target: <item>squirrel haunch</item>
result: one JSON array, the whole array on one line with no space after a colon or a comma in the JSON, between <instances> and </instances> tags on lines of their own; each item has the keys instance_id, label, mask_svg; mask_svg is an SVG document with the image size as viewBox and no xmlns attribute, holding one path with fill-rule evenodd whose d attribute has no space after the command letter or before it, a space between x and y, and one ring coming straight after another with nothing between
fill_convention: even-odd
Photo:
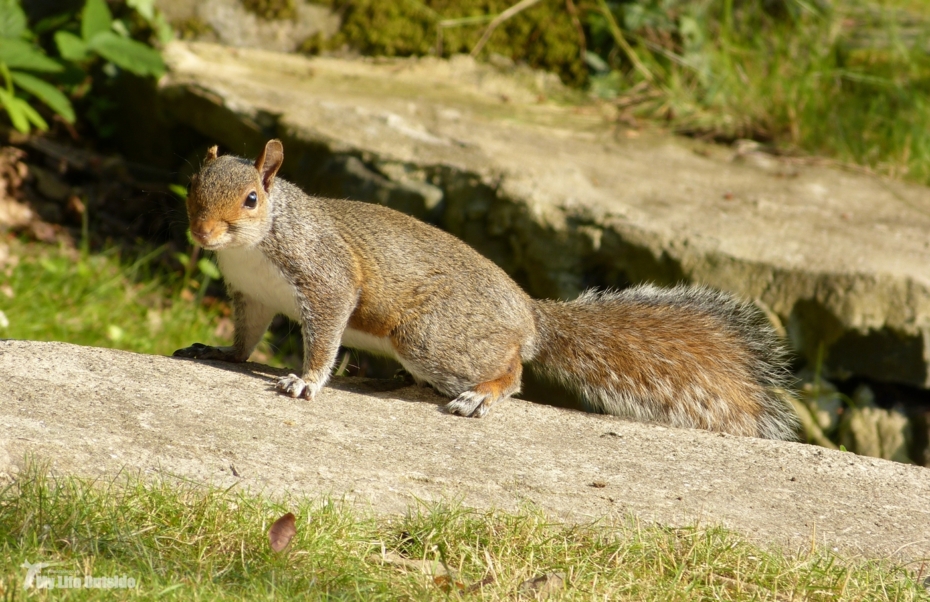
<instances>
[{"instance_id":1,"label":"squirrel haunch","mask_svg":"<svg viewBox=\"0 0 930 602\"><path fill-rule=\"evenodd\" d=\"M272 139L255 162L209 150L201 171L193 177L187 203L192 235L205 249L214 250L232 299L235 333L232 347L211 347L199 344L175 352L175 356L245 362L277 313L283 313L300 323L304 344L303 371L280 379L276 387L287 395L312 399L329 379L340 344L394 357L416 379L453 398L446 410L465 416L484 416L493 403L519 392L524 362L576 389L595 410L636 419L747 436L796 439L797 419L784 393L788 379L786 352L760 310L727 294L702 287L679 286L671 288L641 286L617 292L588 292L572 302L534 301L495 264L452 235L389 208L366 203L311 197L276 175L284 158L281 142Z\"/></svg>"}]
</instances>

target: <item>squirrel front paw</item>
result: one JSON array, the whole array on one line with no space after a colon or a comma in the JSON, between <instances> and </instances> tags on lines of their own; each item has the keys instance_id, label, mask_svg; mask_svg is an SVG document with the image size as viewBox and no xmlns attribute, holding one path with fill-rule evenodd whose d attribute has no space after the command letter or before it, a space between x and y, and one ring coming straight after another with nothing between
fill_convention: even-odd
<instances>
[{"instance_id":1,"label":"squirrel front paw","mask_svg":"<svg viewBox=\"0 0 930 602\"><path fill-rule=\"evenodd\" d=\"M310 400L312 400L322 387L320 384L314 382L308 383L293 373L288 375L289 376L278 378L276 385L277 390L293 398L297 398L301 397Z\"/></svg>"},{"instance_id":2,"label":"squirrel front paw","mask_svg":"<svg viewBox=\"0 0 930 602\"><path fill-rule=\"evenodd\" d=\"M199 343L195 343L191 346L177 350L173 353L173 357L178 357L196 359L217 360L231 362L235 362L239 361L236 357L234 350L230 347L215 347L206 345Z\"/></svg>"}]
</instances>

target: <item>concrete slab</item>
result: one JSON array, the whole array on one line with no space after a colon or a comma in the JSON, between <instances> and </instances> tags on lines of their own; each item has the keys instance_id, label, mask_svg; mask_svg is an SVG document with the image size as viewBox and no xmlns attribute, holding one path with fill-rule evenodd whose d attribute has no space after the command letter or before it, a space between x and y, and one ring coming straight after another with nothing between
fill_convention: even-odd
<instances>
[{"instance_id":1,"label":"concrete slab","mask_svg":"<svg viewBox=\"0 0 930 602\"><path fill-rule=\"evenodd\" d=\"M0 478L14 474L27 455L50 461L53 473L95 477L127 470L144 476L174 475L198 481L274 493L342 496L382 513L402 513L413 500L460 500L471 507L512 509L531 501L555 518L577 521L632 515L663 524L723 524L764 545L809 548L812 541L849 554L910 560L930 557L930 470L806 445L658 427L516 400L503 403L482 420L446 415L439 405L445 402L429 390L382 381L337 378L314 402L296 401L273 391L272 376L284 373L256 364L233 365L153 356L66 344L0 340Z\"/></svg>"}]
</instances>

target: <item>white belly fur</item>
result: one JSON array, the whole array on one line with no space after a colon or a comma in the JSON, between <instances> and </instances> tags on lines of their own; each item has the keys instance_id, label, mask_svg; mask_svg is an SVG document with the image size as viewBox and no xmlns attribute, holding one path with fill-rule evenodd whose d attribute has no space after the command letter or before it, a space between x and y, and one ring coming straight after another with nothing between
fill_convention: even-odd
<instances>
[{"instance_id":1,"label":"white belly fur","mask_svg":"<svg viewBox=\"0 0 930 602\"><path fill-rule=\"evenodd\" d=\"M272 309L277 313L282 313L296 321L300 321L294 289L281 272L257 247L240 247L220 250L216 252L218 264L225 280L232 288Z\"/></svg>"},{"instance_id":2,"label":"white belly fur","mask_svg":"<svg viewBox=\"0 0 930 602\"><path fill-rule=\"evenodd\" d=\"M362 350L378 355L384 356L397 359L396 353L390 340L386 337L379 337L360 331L350 328L346 328L341 339L341 344L344 346Z\"/></svg>"},{"instance_id":3,"label":"white belly fur","mask_svg":"<svg viewBox=\"0 0 930 602\"><path fill-rule=\"evenodd\" d=\"M297 310L297 300L294 294L294 289L281 272L260 250L254 247L241 247L233 249L225 249L216 252L216 259L225 280L232 288L281 314L285 315L296 322L300 322L300 314ZM393 358L398 357L388 337L379 337L351 328L346 328L341 341L343 346Z\"/></svg>"}]
</instances>

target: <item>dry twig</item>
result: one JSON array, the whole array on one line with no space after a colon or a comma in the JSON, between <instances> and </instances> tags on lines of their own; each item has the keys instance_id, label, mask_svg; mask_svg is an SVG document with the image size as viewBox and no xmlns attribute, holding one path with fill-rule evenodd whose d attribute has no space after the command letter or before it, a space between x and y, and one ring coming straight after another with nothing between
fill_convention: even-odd
<instances>
[{"instance_id":1,"label":"dry twig","mask_svg":"<svg viewBox=\"0 0 930 602\"><path fill-rule=\"evenodd\" d=\"M501 24L512 17L526 9L538 3L541 0L522 0L499 14L488 26L478 42L470 53L472 57L477 57L496 28Z\"/></svg>"}]
</instances>

